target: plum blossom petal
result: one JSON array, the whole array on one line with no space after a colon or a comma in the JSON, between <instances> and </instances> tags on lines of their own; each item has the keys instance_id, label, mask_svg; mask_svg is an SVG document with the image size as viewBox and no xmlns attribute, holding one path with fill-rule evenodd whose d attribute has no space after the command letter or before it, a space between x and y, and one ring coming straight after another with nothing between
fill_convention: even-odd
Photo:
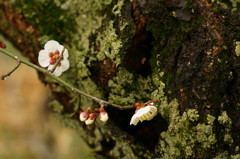
<instances>
[{"instance_id":1,"label":"plum blossom petal","mask_svg":"<svg viewBox=\"0 0 240 159\"><path fill-rule=\"evenodd\" d=\"M62 72L62 67L56 67L56 68L52 74L58 77L59 76L61 75L63 71ZM49 65L48 68L48 70L52 70L54 66L55 65Z\"/></svg>"},{"instance_id":2,"label":"plum blossom petal","mask_svg":"<svg viewBox=\"0 0 240 159\"><path fill-rule=\"evenodd\" d=\"M61 45L59 44L57 48L57 49L61 54L64 48L63 56L66 58L68 58L68 50Z\"/></svg>"},{"instance_id":3,"label":"plum blossom petal","mask_svg":"<svg viewBox=\"0 0 240 159\"><path fill-rule=\"evenodd\" d=\"M148 106L144 107L144 112L142 112L142 115L139 115L139 119L141 122L145 120L149 120L153 119L153 116L154 118L157 114L157 108L154 106Z\"/></svg>"},{"instance_id":4,"label":"plum blossom petal","mask_svg":"<svg viewBox=\"0 0 240 159\"><path fill-rule=\"evenodd\" d=\"M141 122L145 120L149 120L148 121L152 119L157 115L157 108L151 104L148 105L144 107L139 109L132 117L130 123L130 125L137 125L140 120Z\"/></svg>"},{"instance_id":5,"label":"plum blossom petal","mask_svg":"<svg viewBox=\"0 0 240 159\"><path fill-rule=\"evenodd\" d=\"M68 50L65 48L64 52L63 53L64 58L68 58L69 54L68 54ZM63 47L61 48L61 51L62 51ZM62 45L61 45L62 46Z\"/></svg>"},{"instance_id":6,"label":"plum blossom petal","mask_svg":"<svg viewBox=\"0 0 240 159\"><path fill-rule=\"evenodd\" d=\"M137 125L138 121L139 123L139 118L135 115L137 114L134 114L131 119L130 124L131 125Z\"/></svg>"},{"instance_id":7,"label":"plum blossom petal","mask_svg":"<svg viewBox=\"0 0 240 159\"><path fill-rule=\"evenodd\" d=\"M70 65L68 59L65 59L61 61L62 71L63 72L69 69Z\"/></svg>"},{"instance_id":8,"label":"plum blossom petal","mask_svg":"<svg viewBox=\"0 0 240 159\"><path fill-rule=\"evenodd\" d=\"M39 53L38 59L39 63L42 67L47 67L49 64L50 58L48 54L49 53L44 50L41 50Z\"/></svg>"},{"instance_id":9,"label":"plum blossom petal","mask_svg":"<svg viewBox=\"0 0 240 159\"><path fill-rule=\"evenodd\" d=\"M61 46L57 41L53 40L51 40L47 42L44 46L44 50L48 51L49 52L56 52L54 51L58 50L63 48L63 45L62 48L59 47Z\"/></svg>"}]
</instances>

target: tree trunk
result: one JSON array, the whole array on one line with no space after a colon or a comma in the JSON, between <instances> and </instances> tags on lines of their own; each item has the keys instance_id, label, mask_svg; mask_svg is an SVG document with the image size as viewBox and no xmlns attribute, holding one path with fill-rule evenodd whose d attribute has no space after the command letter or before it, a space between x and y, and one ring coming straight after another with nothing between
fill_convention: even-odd
<instances>
[{"instance_id":1,"label":"tree trunk","mask_svg":"<svg viewBox=\"0 0 240 159\"><path fill-rule=\"evenodd\" d=\"M159 100L159 113L153 120L140 123L136 126L130 126L129 122L135 110L120 110L110 107L105 108L110 118L106 125L97 121L92 127L78 121L79 106L83 109L90 107L98 107L98 104L82 96L80 103L76 100L78 96L69 90L40 74L40 79L49 85L53 95L56 100L50 103L51 108L62 121L78 131L95 153L96 158L218 158L240 158L240 63L239 43L240 39L240 27L239 5L238 1L204 0L131 0L89 0L85 1L65 0L56 0L52 1L42 0L23 0L13 1L3 0L0 4L0 33L4 35L9 39L37 65L37 54L47 40L54 39L58 41L69 50L71 69L62 75L62 78L85 92L117 104L130 105L139 102L145 102L149 100Z\"/></svg>"}]
</instances>

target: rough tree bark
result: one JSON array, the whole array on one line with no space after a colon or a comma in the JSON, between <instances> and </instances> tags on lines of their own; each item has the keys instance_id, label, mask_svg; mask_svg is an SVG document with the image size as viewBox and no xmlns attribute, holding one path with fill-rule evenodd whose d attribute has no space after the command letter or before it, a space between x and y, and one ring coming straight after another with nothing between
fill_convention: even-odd
<instances>
[{"instance_id":1,"label":"rough tree bark","mask_svg":"<svg viewBox=\"0 0 240 159\"><path fill-rule=\"evenodd\" d=\"M50 105L58 118L68 125L76 129L94 151L97 158L124 158L128 159L137 158L240 158L240 97L240 60L239 56L240 26L239 5L238 1L211 0L131 0L67 0L34 0L30 1L24 0L1 0L0 5L0 32L13 42L20 50L28 56L33 63L37 64L38 52L47 40L54 39L58 41L68 49L70 54L71 69L62 76L63 79L88 93L115 103L125 105L154 99L159 100L159 115L152 120L135 126L129 126L129 122L133 114L133 110L122 111L111 108L107 108L110 118L107 124L97 122L92 126L86 126L78 121L78 104L83 110L87 107L96 107L97 103L83 97L79 103L75 94L69 90L60 86L53 81L39 74L40 79L50 87L55 100Z\"/></svg>"}]
</instances>

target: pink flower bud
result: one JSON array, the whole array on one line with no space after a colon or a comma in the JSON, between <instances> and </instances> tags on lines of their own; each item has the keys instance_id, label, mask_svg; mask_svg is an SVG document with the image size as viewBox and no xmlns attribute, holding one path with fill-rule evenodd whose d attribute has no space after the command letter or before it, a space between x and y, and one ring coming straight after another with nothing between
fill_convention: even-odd
<instances>
[{"instance_id":1,"label":"pink flower bud","mask_svg":"<svg viewBox=\"0 0 240 159\"><path fill-rule=\"evenodd\" d=\"M104 109L101 109L99 115L99 119L104 122L105 122L109 119L108 114Z\"/></svg>"},{"instance_id":2,"label":"pink flower bud","mask_svg":"<svg viewBox=\"0 0 240 159\"><path fill-rule=\"evenodd\" d=\"M87 111L81 111L79 117L80 121L82 121L83 122L87 120L89 116L89 112Z\"/></svg>"},{"instance_id":3,"label":"pink flower bud","mask_svg":"<svg viewBox=\"0 0 240 159\"><path fill-rule=\"evenodd\" d=\"M97 116L97 113L90 113L88 118L85 122L86 125L90 125L93 124Z\"/></svg>"}]
</instances>

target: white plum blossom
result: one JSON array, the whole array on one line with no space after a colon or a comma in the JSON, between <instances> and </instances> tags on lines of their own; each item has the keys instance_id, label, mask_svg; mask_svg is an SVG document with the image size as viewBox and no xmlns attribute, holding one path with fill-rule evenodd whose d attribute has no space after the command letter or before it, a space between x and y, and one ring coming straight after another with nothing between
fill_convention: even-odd
<instances>
[{"instance_id":1,"label":"white plum blossom","mask_svg":"<svg viewBox=\"0 0 240 159\"><path fill-rule=\"evenodd\" d=\"M39 63L42 67L49 67L46 69L51 70L52 70L55 64L59 58L62 58L55 70L54 69L53 75L58 76L59 76L65 71L69 68L68 54L68 50L61 45L56 41L54 40L49 40L44 46L44 50L41 50L39 53L38 59ZM63 48L64 50L62 57L60 57L61 52L62 54Z\"/></svg>"},{"instance_id":2,"label":"white plum blossom","mask_svg":"<svg viewBox=\"0 0 240 159\"><path fill-rule=\"evenodd\" d=\"M137 125L140 120L141 122L145 120L149 120L148 121L152 119L157 115L157 109L154 105L153 107L153 103L150 103L146 106L138 109L134 115L132 117L130 123L130 125Z\"/></svg>"}]
</instances>

